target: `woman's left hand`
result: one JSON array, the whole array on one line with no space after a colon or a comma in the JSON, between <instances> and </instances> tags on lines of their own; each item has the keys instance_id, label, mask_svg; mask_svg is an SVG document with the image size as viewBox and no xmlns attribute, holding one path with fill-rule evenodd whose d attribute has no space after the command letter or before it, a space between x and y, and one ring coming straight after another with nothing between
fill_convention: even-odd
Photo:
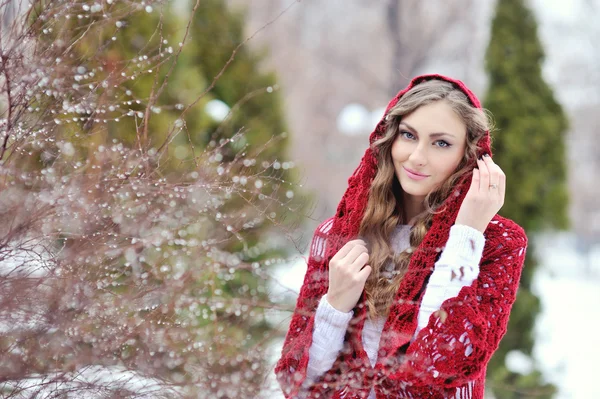
<instances>
[{"instance_id":1,"label":"woman's left hand","mask_svg":"<svg viewBox=\"0 0 600 399\"><path fill-rule=\"evenodd\" d=\"M473 170L472 182L459 210L455 224L460 224L469 226L475 228L483 233L494 216L501 208L504 204L506 180L506 176L500 167L494 163L491 157L486 153L481 160L477 160L478 167Z\"/></svg>"}]
</instances>

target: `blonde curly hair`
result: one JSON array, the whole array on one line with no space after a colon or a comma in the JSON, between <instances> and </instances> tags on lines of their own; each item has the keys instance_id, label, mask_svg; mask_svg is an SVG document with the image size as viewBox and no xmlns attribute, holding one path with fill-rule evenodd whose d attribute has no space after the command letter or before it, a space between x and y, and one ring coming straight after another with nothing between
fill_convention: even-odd
<instances>
[{"instance_id":1,"label":"blonde curly hair","mask_svg":"<svg viewBox=\"0 0 600 399\"><path fill-rule=\"evenodd\" d=\"M455 185L463 176L471 171L474 160L477 156L477 142L492 128L491 115L485 110L473 106L464 92L449 82L438 80L429 80L416 85L401 97L398 102L387 114L386 130L383 136L372 144L372 148L377 157L378 169L370 188L368 201L358 234L368 243L370 257L369 261L372 271L365 284L365 291L368 310L371 319L387 315L400 283L407 269L414 251L422 241L430 227L435 213L444 211L440 207ZM390 247L390 238L397 225L408 223L401 211L403 194L402 188L396 176L391 154L391 148L399 132L399 125L402 117L425 105L437 101L446 101L467 126L465 153L457 168L447 180L427 195L424 200L425 210L415 218L410 234L410 248L396 255Z\"/></svg>"}]
</instances>

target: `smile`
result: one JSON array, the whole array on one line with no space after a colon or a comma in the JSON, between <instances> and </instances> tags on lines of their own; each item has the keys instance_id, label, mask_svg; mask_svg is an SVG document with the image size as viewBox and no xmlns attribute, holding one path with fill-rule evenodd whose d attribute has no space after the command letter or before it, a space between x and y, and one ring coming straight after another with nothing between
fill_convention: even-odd
<instances>
[{"instance_id":1,"label":"smile","mask_svg":"<svg viewBox=\"0 0 600 399\"><path fill-rule=\"evenodd\" d=\"M426 175L423 175L404 167L403 168L408 176L410 178L414 180L421 180L426 178L430 176Z\"/></svg>"}]
</instances>

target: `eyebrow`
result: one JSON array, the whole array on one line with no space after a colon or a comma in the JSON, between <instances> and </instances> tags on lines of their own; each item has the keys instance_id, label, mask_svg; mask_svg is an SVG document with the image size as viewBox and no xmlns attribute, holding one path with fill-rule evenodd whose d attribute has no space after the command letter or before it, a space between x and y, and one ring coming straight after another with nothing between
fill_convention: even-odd
<instances>
[{"instance_id":1,"label":"eyebrow","mask_svg":"<svg viewBox=\"0 0 600 399\"><path fill-rule=\"evenodd\" d=\"M432 138L434 138L442 136L448 136L454 138L456 138L456 136L452 134L444 132L438 132L434 133L431 133L429 136ZM413 132L418 134L418 131L414 128L405 122L401 122L400 125L403 125Z\"/></svg>"}]
</instances>

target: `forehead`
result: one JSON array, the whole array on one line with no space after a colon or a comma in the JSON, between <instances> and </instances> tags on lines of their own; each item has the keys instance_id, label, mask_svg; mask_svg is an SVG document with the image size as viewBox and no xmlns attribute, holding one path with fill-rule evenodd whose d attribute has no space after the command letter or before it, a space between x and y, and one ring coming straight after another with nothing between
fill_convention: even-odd
<instances>
[{"instance_id":1,"label":"forehead","mask_svg":"<svg viewBox=\"0 0 600 399\"><path fill-rule=\"evenodd\" d=\"M420 134L443 133L448 133L459 138L465 138L467 128L465 123L462 119L452 108L446 101L437 101L421 106L412 112L402 117L400 123L405 122L413 128Z\"/></svg>"}]
</instances>

